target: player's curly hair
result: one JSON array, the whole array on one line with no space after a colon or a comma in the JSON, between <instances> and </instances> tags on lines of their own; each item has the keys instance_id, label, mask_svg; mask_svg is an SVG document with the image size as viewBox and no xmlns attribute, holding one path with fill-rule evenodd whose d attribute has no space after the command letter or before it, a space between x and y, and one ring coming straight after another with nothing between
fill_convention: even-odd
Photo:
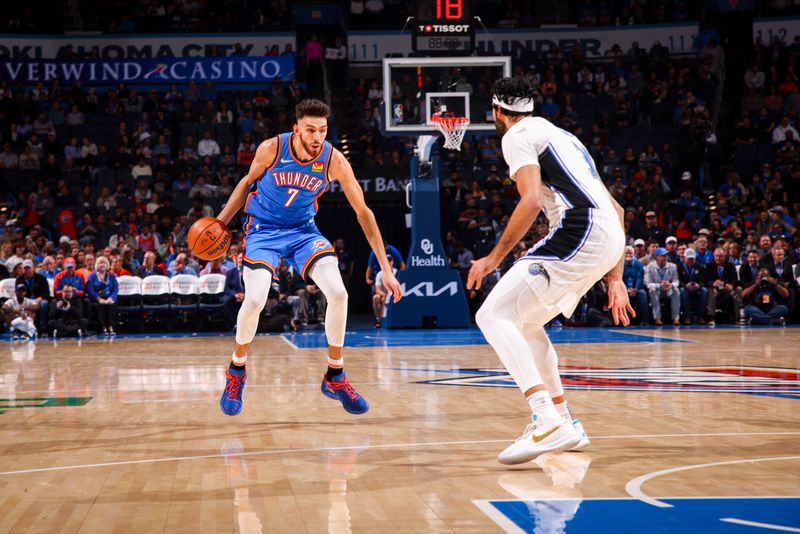
<instances>
[{"instance_id":1,"label":"player's curly hair","mask_svg":"<svg viewBox=\"0 0 800 534\"><path fill-rule=\"evenodd\" d=\"M526 78L518 77L505 77L493 83L491 94L504 103L511 104L518 99L535 99L535 91ZM501 108L504 114L510 116L519 116L532 115L532 112L517 112L511 111Z\"/></svg>"},{"instance_id":2,"label":"player's curly hair","mask_svg":"<svg viewBox=\"0 0 800 534\"><path fill-rule=\"evenodd\" d=\"M306 99L299 101L295 108L295 114L297 120L307 116L312 117L319 117L328 118L330 115L330 108L326 103L316 99Z\"/></svg>"}]
</instances>

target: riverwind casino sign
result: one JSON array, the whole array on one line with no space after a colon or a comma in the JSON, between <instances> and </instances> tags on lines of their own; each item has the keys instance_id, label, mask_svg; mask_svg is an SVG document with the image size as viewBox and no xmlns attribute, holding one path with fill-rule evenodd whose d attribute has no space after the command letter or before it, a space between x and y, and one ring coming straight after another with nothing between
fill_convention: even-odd
<instances>
[{"instance_id":1,"label":"riverwind casino sign","mask_svg":"<svg viewBox=\"0 0 800 534\"><path fill-rule=\"evenodd\" d=\"M21 35L0 35L0 80L27 85L59 79L62 83L73 83L79 80L85 83L98 85L123 83L148 85L211 81L217 83L256 83L269 82L277 78L289 80L294 78L294 55L276 56L265 56L274 46L283 53L288 45L295 47L295 33L271 33L267 34L130 35L65 35L59 36ZM67 46L82 59L71 60L61 59Z\"/></svg>"},{"instance_id":2,"label":"riverwind casino sign","mask_svg":"<svg viewBox=\"0 0 800 534\"><path fill-rule=\"evenodd\" d=\"M294 79L294 56L260 57L237 57L224 58L197 58L133 60L66 60L6 61L0 62L0 80L28 85L40 82L49 83L56 79L64 83L70 84L79 81L89 84L104 85L121 83L132 84L164 84L211 81L217 83L250 83L269 82L278 78L285 80Z\"/></svg>"}]
</instances>

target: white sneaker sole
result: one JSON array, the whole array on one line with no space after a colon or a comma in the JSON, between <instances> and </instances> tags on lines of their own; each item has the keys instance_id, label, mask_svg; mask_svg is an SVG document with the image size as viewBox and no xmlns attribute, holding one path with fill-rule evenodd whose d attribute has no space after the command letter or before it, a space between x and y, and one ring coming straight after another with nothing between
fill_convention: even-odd
<instances>
[{"instance_id":1,"label":"white sneaker sole","mask_svg":"<svg viewBox=\"0 0 800 534\"><path fill-rule=\"evenodd\" d=\"M556 430L545 439L538 443L534 443L530 438L516 442L507 448L498 455L497 461L504 465L515 465L532 461L539 456L548 452L562 451L569 450L577 446L581 439L573 430L571 427L561 424Z\"/></svg>"},{"instance_id":2,"label":"white sneaker sole","mask_svg":"<svg viewBox=\"0 0 800 534\"><path fill-rule=\"evenodd\" d=\"M572 423L572 427L575 433L579 436L580 440L577 445L576 445L568 450L574 452L585 450L589 446L591 442L581 424L579 420L575 419Z\"/></svg>"}]
</instances>

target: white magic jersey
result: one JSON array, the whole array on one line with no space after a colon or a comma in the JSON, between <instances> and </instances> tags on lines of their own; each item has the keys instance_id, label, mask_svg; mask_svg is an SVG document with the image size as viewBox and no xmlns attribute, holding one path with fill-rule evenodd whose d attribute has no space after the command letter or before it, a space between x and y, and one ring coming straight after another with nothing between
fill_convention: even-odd
<instances>
[{"instance_id":1,"label":"white magic jersey","mask_svg":"<svg viewBox=\"0 0 800 534\"><path fill-rule=\"evenodd\" d=\"M535 292L538 298L537 305L525 310L525 314L532 314L539 324L544 324L559 313L570 317L581 297L592 285L617 264L623 253L625 242L624 231L608 192L598 176L593 160L581 142L571 134L553 125L543 118L526 117L514 124L502 138L502 148L512 176L524 165L537 165L541 170L545 211L550 223L549 233L518 260L507 276L513 271L518 278Z\"/></svg>"},{"instance_id":2,"label":"white magic jersey","mask_svg":"<svg viewBox=\"0 0 800 534\"><path fill-rule=\"evenodd\" d=\"M587 208L598 209L616 216L614 209L605 186L599 177L593 160L581 141L570 133L557 127L545 119L538 117L525 117L513 125L502 138L502 149L512 177L521 167L532 164L541 167L544 190L544 204L543 209L552 227L558 224L565 211L574 208Z\"/></svg>"}]
</instances>

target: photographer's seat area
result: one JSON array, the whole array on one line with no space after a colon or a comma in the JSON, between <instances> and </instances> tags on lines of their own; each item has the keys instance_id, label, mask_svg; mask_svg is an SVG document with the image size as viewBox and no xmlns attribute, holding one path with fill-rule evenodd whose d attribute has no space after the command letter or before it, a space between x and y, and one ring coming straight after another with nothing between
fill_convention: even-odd
<instances>
[{"instance_id":1,"label":"photographer's seat area","mask_svg":"<svg viewBox=\"0 0 800 534\"><path fill-rule=\"evenodd\" d=\"M762 269L759 273L760 278L743 291L744 316L748 325L773 325L784 326L788 321L793 310L792 305L794 301L794 290L783 287L766 274L766 270Z\"/></svg>"}]
</instances>

